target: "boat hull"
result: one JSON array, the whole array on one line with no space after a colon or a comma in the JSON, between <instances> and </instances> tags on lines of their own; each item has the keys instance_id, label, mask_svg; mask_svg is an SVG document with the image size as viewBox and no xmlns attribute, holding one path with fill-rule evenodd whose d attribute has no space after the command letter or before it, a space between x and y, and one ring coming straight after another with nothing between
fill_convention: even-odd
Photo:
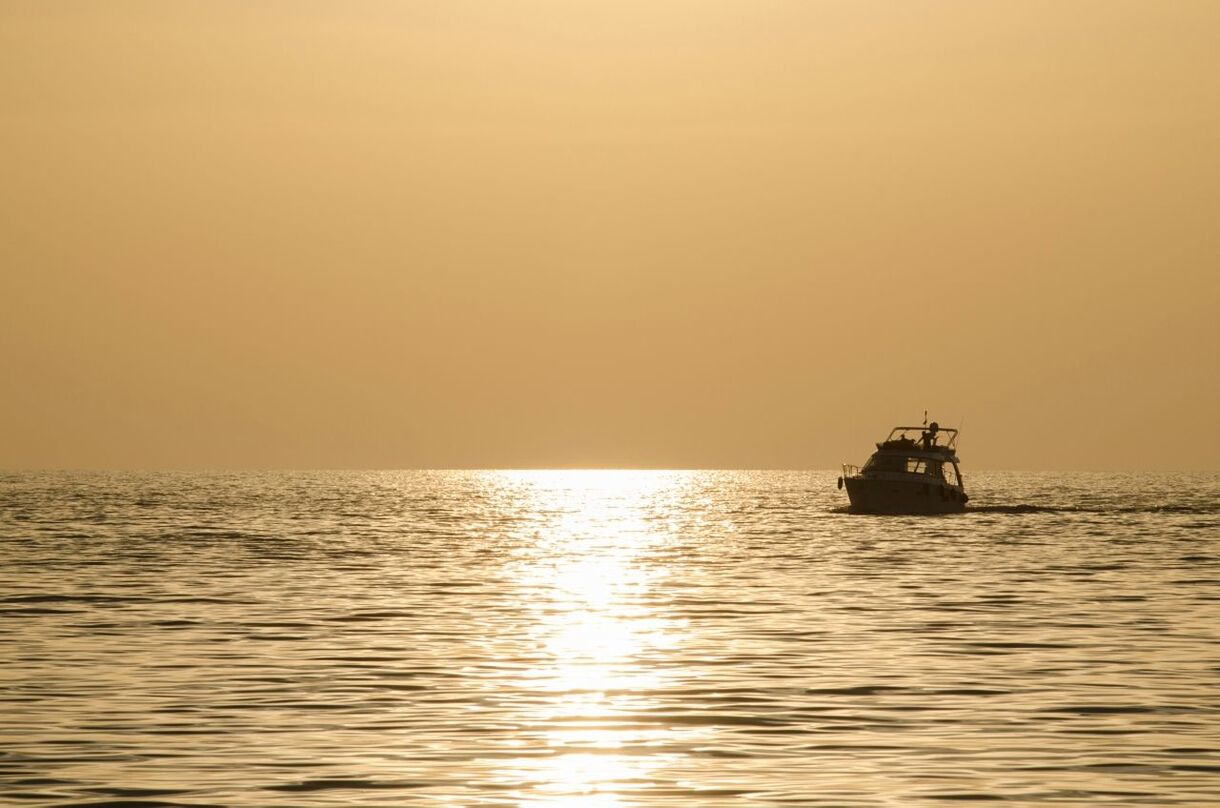
<instances>
[{"instance_id":1,"label":"boat hull","mask_svg":"<svg viewBox=\"0 0 1220 808\"><path fill-rule=\"evenodd\" d=\"M945 484L912 480L849 477L844 480L852 512L874 514L942 514L962 512L965 508L966 496L962 490Z\"/></svg>"}]
</instances>

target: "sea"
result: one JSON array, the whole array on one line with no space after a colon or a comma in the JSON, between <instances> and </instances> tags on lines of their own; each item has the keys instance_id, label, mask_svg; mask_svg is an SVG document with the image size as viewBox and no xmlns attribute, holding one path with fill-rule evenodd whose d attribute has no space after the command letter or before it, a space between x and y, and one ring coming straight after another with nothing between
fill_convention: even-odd
<instances>
[{"instance_id":1,"label":"sea","mask_svg":"<svg viewBox=\"0 0 1220 808\"><path fill-rule=\"evenodd\" d=\"M832 471L563 471L182 472L178 473L0 473L0 805L127 808L154 806L948 806L997 801L1020 805L1220 805L1220 473L968 473L969 510L933 518L853 515Z\"/></svg>"}]
</instances>

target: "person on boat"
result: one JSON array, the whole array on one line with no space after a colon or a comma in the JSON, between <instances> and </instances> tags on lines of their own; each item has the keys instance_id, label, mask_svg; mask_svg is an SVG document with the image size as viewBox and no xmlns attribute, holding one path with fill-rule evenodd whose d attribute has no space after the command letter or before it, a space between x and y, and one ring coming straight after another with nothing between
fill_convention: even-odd
<instances>
[{"instance_id":1,"label":"person on boat","mask_svg":"<svg viewBox=\"0 0 1220 808\"><path fill-rule=\"evenodd\" d=\"M939 426L937 422L933 422L928 425L928 429L922 432L921 439L924 450L930 451L936 445L936 437L939 430Z\"/></svg>"}]
</instances>

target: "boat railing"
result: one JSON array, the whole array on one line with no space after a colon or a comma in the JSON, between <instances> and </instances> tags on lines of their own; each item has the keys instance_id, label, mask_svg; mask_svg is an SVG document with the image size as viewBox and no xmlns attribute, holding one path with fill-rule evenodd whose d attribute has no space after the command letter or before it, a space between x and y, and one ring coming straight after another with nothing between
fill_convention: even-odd
<instances>
[{"instance_id":1,"label":"boat railing","mask_svg":"<svg viewBox=\"0 0 1220 808\"><path fill-rule=\"evenodd\" d=\"M842 464L842 476L845 478L860 476L860 470L859 466L850 464Z\"/></svg>"},{"instance_id":2,"label":"boat railing","mask_svg":"<svg viewBox=\"0 0 1220 808\"><path fill-rule=\"evenodd\" d=\"M952 428L940 427L936 433L931 433L927 426L900 426L893 429L885 443L907 441L915 447L924 447L925 436L931 440L931 446L938 448L955 450L958 434L958 430Z\"/></svg>"}]
</instances>

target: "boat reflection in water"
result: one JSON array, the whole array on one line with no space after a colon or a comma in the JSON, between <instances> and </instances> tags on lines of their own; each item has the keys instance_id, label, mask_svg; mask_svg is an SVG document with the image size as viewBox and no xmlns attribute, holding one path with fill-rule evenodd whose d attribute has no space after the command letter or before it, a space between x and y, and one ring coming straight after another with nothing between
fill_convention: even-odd
<instances>
[{"instance_id":1,"label":"boat reflection in water","mask_svg":"<svg viewBox=\"0 0 1220 808\"><path fill-rule=\"evenodd\" d=\"M852 512L876 514L938 514L962 512L968 500L959 468L956 452L957 430L941 427L935 422L923 427L895 427L885 441L876 444L877 450L862 468L844 464L838 483L840 488L846 487Z\"/></svg>"}]
</instances>

